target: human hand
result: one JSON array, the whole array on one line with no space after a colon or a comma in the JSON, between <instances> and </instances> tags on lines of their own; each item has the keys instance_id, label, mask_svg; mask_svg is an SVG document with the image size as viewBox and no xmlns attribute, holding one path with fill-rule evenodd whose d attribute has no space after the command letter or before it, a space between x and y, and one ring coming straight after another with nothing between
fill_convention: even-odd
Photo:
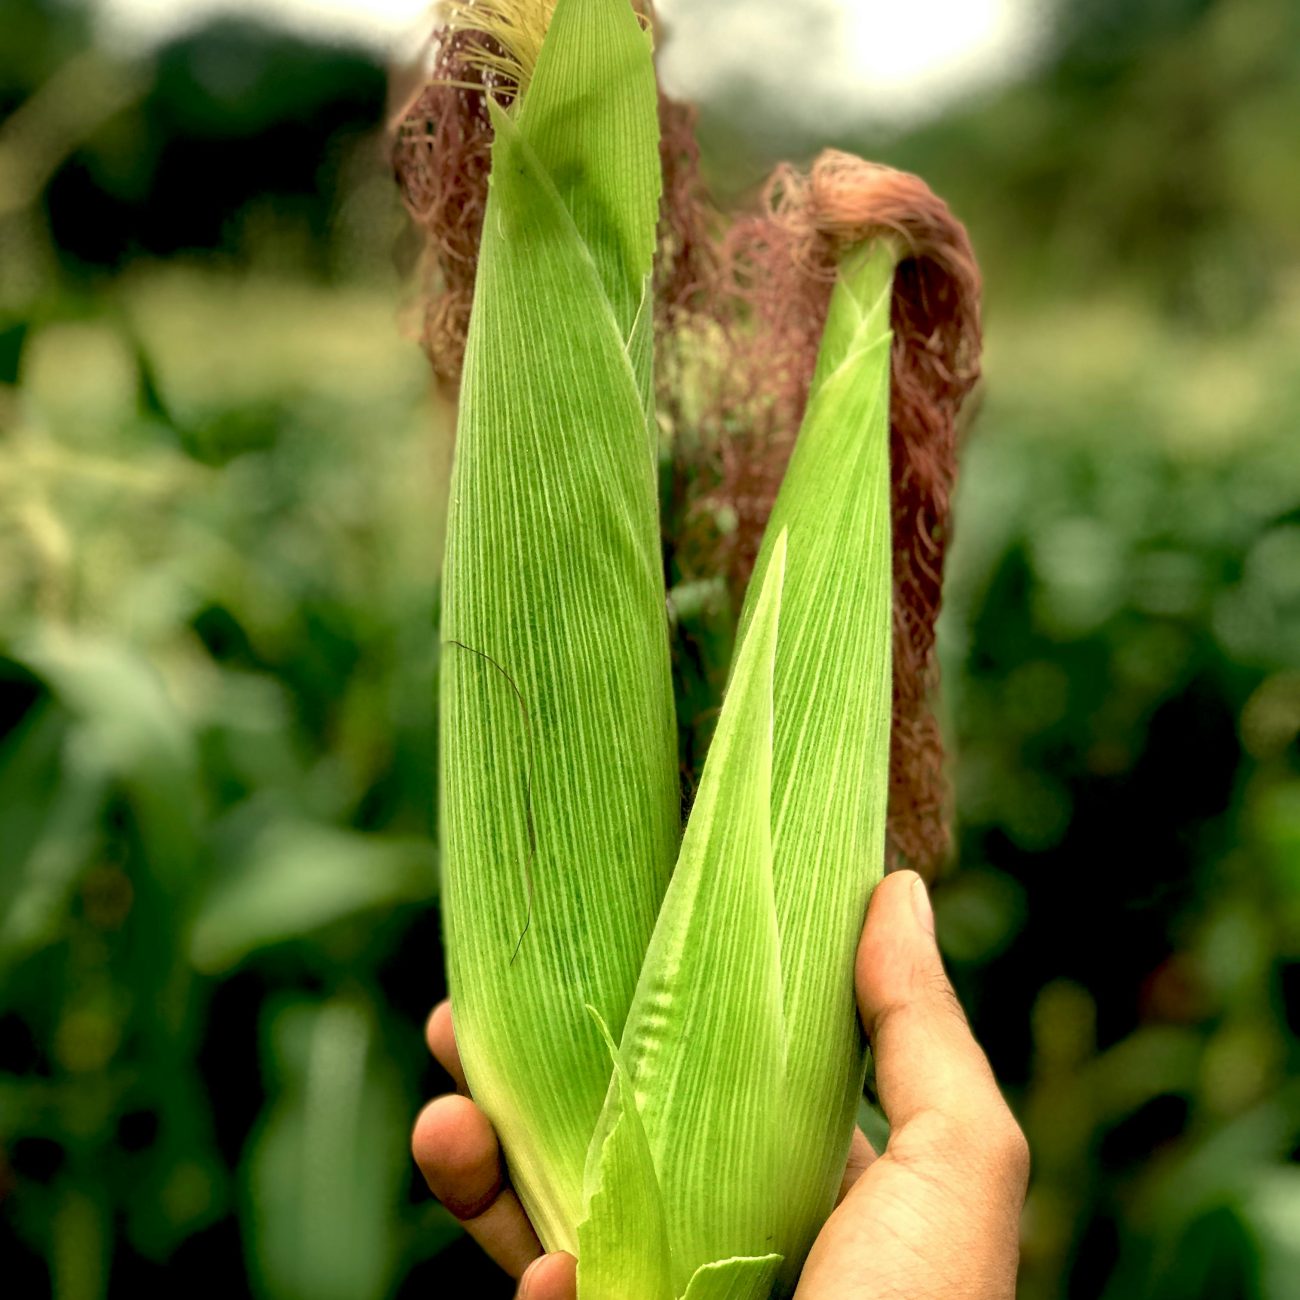
<instances>
[{"instance_id":1,"label":"human hand","mask_svg":"<svg viewBox=\"0 0 1300 1300\"><path fill-rule=\"evenodd\" d=\"M857 956L855 980L860 1015L874 1052L877 1092L892 1129L884 1153L875 1153L859 1130L855 1134L838 1201L805 1262L795 1300L1013 1300L1017 1267L1019 1218L1025 1194L1029 1160L1027 1145L965 1020L935 945L929 900L922 880L910 871L888 875L872 896ZM427 1035L431 1051L453 1077L461 1094L437 1098L420 1113L413 1134L413 1154L431 1189L502 1268L522 1279L519 1294L527 1300L572 1300L576 1292L576 1262L567 1253L544 1255L516 1195L507 1187L497 1138L483 1113L469 1100L455 1044L449 1005L443 1002L429 1019Z\"/></svg>"}]
</instances>

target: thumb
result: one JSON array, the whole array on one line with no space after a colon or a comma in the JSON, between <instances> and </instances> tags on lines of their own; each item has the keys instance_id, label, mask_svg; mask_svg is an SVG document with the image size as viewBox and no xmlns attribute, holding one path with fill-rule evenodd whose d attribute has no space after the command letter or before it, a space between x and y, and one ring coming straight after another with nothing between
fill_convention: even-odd
<instances>
[{"instance_id":1,"label":"thumb","mask_svg":"<svg viewBox=\"0 0 1300 1300\"><path fill-rule=\"evenodd\" d=\"M1011 1300L1015 1293L1019 1217L1028 1173L1028 1149L962 1013L938 954L926 886L914 872L888 875L873 894L857 956L856 985L860 1014L875 1054L877 1091L892 1128L884 1154L860 1177L823 1227L804 1268L795 1300L855 1295L906 1296L916 1300Z\"/></svg>"},{"instance_id":2,"label":"thumb","mask_svg":"<svg viewBox=\"0 0 1300 1300\"><path fill-rule=\"evenodd\" d=\"M941 1145L951 1140L958 1149L968 1140L979 1142L986 1155L999 1154L998 1163L1023 1181L1027 1159L1023 1138L998 1088L988 1061L974 1038L943 966L935 939L933 916L925 883L915 872L901 871L888 875L873 894L857 956L855 977L859 1012L874 1053L877 1091L891 1129L891 1146L923 1115L937 1121Z\"/></svg>"},{"instance_id":3,"label":"thumb","mask_svg":"<svg viewBox=\"0 0 1300 1300\"><path fill-rule=\"evenodd\" d=\"M574 1300L577 1285L576 1262L572 1255L562 1252L543 1255L534 1261L523 1274L516 1295L516 1300Z\"/></svg>"}]
</instances>

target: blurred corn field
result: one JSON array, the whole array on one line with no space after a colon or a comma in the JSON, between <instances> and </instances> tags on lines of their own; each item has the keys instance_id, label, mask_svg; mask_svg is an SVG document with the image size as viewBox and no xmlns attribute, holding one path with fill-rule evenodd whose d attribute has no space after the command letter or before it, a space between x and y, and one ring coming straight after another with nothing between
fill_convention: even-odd
<instances>
[{"instance_id":1,"label":"blurred corn field","mask_svg":"<svg viewBox=\"0 0 1300 1300\"><path fill-rule=\"evenodd\" d=\"M279 1300L509 1293L412 1178L405 1133L420 1101L445 1085L421 1047L421 1019L442 991L433 821L438 572L448 452L447 416L402 317L411 247L380 154L384 75L365 60L248 26L217 25L129 65L96 48L83 10L51 0L13 0L15 42L0 63L0 866L0 1250L11 1295L107 1300L161 1285ZM957 857L936 892L940 938L973 1021L1030 1136L1036 1168L1024 1225L1023 1297L1291 1300L1300 1276L1300 367L1300 177L1289 157L1300 106L1300 44L1287 0L1184 3L1080 6L1033 77L899 137L864 128L845 144L924 173L968 220L988 276L986 388L963 458L941 648L957 807ZM768 149L805 150L740 87L703 110L719 186L757 178ZM678 594L702 681L727 663L732 617L719 587ZM100 98L77 104L66 87L91 84Z\"/></svg>"}]
</instances>

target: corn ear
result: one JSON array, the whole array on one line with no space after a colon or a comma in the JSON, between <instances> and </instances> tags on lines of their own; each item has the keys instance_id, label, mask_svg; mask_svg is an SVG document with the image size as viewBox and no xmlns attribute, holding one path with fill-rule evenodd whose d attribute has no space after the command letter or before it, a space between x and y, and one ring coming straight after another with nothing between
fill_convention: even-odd
<instances>
[{"instance_id":1,"label":"corn ear","mask_svg":"<svg viewBox=\"0 0 1300 1300\"><path fill-rule=\"evenodd\" d=\"M524 100L513 115L494 109L493 164L461 394L444 576L440 798L443 847L443 909L458 1040L474 1096L506 1140L513 1180L548 1248L577 1250L576 1225L583 1215L585 1155L607 1094L611 1060L587 1005L619 1036L676 852L680 806L657 515L646 302L655 242L658 183L656 91L648 37L624 0L560 0Z\"/></svg>"},{"instance_id":2,"label":"corn ear","mask_svg":"<svg viewBox=\"0 0 1300 1300\"><path fill-rule=\"evenodd\" d=\"M760 592L787 530L781 627L775 662L772 847L787 1044L783 1114L783 1219L776 1247L787 1258L787 1285L831 1208L843 1172L865 1071L864 1044L854 1005L853 960L869 894L883 872L890 722L890 621L891 617L889 429L890 306L897 249L883 237L849 252L839 269L805 417L767 528L742 617L741 648L759 627Z\"/></svg>"}]
</instances>

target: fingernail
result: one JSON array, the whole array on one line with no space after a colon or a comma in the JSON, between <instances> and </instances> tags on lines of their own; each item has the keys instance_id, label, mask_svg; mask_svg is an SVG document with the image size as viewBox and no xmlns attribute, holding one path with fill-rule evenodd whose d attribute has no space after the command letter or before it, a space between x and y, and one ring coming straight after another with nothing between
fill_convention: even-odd
<instances>
[{"instance_id":1,"label":"fingernail","mask_svg":"<svg viewBox=\"0 0 1300 1300\"><path fill-rule=\"evenodd\" d=\"M935 933L935 927L933 909L929 894L923 879L917 874L912 883L911 892L915 919L922 929L933 939Z\"/></svg>"}]
</instances>

